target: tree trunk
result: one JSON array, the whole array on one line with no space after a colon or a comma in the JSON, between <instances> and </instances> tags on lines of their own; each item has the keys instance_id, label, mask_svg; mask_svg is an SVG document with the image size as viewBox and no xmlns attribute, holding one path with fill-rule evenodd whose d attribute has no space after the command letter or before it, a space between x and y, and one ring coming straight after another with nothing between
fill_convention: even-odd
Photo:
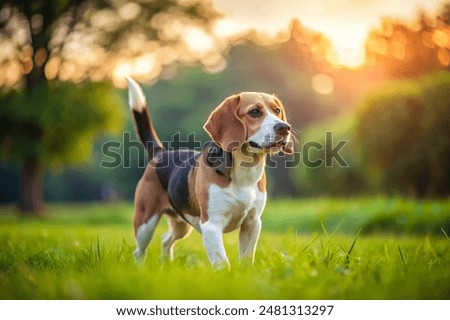
<instances>
[{"instance_id":1,"label":"tree trunk","mask_svg":"<svg viewBox=\"0 0 450 320\"><path fill-rule=\"evenodd\" d=\"M41 215L44 209L43 192L43 176L44 172L42 164L34 157L30 157L26 159L26 160L22 168L20 186L20 190L19 209L24 213L32 215Z\"/></svg>"},{"instance_id":2,"label":"tree trunk","mask_svg":"<svg viewBox=\"0 0 450 320\"><path fill-rule=\"evenodd\" d=\"M428 169L427 164L422 160L418 169L415 176L415 196L418 198L424 198L427 196L429 184L430 184L430 178L431 174Z\"/></svg>"},{"instance_id":3,"label":"tree trunk","mask_svg":"<svg viewBox=\"0 0 450 320\"><path fill-rule=\"evenodd\" d=\"M26 158L22 168L20 183L19 210L23 213L29 215L38 216L42 215L44 211L43 188L43 183L44 167L40 160L35 156L31 155ZM52 22L44 19L43 24L42 31L37 33L33 32L30 23L31 45L33 49L35 63L31 71L25 75L26 81L25 86L25 90L28 94L40 83L47 81L44 70L48 59L48 45L50 33L48 29ZM38 142L42 137L42 132L39 131L34 137ZM30 22L34 13L27 10L26 14ZM36 60L38 51L41 56ZM31 104L29 107L32 108Z\"/></svg>"}]
</instances>

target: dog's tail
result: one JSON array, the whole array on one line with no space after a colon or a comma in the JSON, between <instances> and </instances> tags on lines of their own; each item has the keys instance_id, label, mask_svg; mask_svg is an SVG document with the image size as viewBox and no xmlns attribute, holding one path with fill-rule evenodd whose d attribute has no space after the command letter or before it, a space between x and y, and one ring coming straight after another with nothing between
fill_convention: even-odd
<instances>
[{"instance_id":1,"label":"dog's tail","mask_svg":"<svg viewBox=\"0 0 450 320\"><path fill-rule=\"evenodd\" d=\"M157 135L152 124L151 118L149 114L145 97L141 88L137 82L130 77L126 77L128 84L128 102L132 112L136 134L148 152L149 160L153 158L159 151L164 150L164 148Z\"/></svg>"}]
</instances>

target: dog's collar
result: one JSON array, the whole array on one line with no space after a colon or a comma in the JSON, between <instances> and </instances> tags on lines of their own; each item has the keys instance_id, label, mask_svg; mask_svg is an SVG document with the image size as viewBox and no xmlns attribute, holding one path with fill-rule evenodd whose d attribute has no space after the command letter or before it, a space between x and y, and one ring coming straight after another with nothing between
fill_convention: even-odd
<instances>
[{"instance_id":1,"label":"dog's collar","mask_svg":"<svg viewBox=\"0 0 450 320\"><path fill-rule=\"evenodd\" d=\"M232 156L231 152L224 151L217 143L211 142L206 146L206 164L211 167L214 168L217 173L231 179L230 174L232 166L233 161L232 160Z\"/></svg>"}]
</instances>

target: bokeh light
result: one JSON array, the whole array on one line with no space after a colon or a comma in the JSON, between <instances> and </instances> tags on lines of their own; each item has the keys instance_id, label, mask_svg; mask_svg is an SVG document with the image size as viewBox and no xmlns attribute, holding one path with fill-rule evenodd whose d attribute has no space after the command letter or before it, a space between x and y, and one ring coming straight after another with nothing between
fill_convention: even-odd
<instances>
[{"instance_id":1,"label":"bokeh light","mask_svg":"<svg viewBox=\"0 0 450 320\"><path fill-rule=\"evenodd\" d=\"M311 79L311 85L314 91L315 91L320 94L327 95L333 93L334 89L334 83L333 79L329 76L324 74L315 74Z\"/></svg>"}]
</instances>

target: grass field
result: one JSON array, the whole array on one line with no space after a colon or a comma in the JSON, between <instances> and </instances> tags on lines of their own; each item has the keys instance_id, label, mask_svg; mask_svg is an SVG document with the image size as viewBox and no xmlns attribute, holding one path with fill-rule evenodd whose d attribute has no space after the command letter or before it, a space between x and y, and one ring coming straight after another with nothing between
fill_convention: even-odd
<instances>
[{"instance_id":1,"label":"grass field","mask_svg":"<svg viewBox=\"0 0 450 320\"><path fill-rule=\"evenodd\" d=\"M236 232L225 235L225 243L232 266L231 270L213 271L210 267L199 235L195 233L177 245L175 262L165 264L160 261L160 236L167 229L163 220L150 246L145 267L136 267L132 258L134 242L131 226L132 204L49 205L49 216L44 219L19 218L12 207L0 207L0 299L450 299L450 241L448 236L450 229L450 200L420 202L401 199L365 198L347 200L331 199L270 201L263 217L263 229L257 251L256 263L253 267L239 264Z\"/></svg>"}]
</instances>

